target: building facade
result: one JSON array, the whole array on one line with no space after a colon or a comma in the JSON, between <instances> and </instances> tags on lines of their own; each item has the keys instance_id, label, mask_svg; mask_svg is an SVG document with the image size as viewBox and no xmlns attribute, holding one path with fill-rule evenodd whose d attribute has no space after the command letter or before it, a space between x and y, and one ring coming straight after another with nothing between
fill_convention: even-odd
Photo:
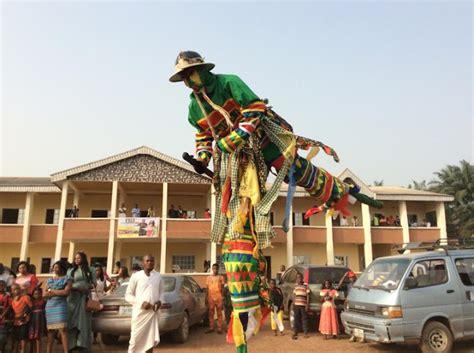
<instances>
[{"instance_id":1,"label":"building facade","mask_svg":"<svg viewBox=\"0 0 474 353\"><path fill-rule=\"evenodd\" d=\"M220 260L220 246L209 242L212 219L206 218L205 209L218 213L210 179L195 173L189 165L147 147L140 148L53 174L45 178L22 178L0 177L0 262L14 267L19 260L27 260L36 265L38 273L48 273L53 261L64 257L71 261L76 251L84 251L95 262L102 262L110 273L116 260L129 267L147 253L153 254L162 272L174 272L203 273L205 261L216 262ZM361 271L376 257L390 255L394 246L417 241L432 241L447 237L444 203L452 200L452 196L396 187L369 187L347 168L339 177L350 177L360 185L364 193L384 202L384 209L376 210L359 203L348 206L352 217L341 219L318 214L305 221L303 214L313 205L311 198L304 190L298 189L294 200L289 233L283 232L281 225L284 215L286 192L283 188L272 210L272 220L277 234L272 247L263 251L269 263L269 272L273 277L282 265L288 266L297 262L327 265L336 264L347 265L355 271ZM137 203L144 218L151 205L159 221L158 237L117 238L118 210L123 203L127 209L127 216L131 217L131 210ZM172 206L187 211L187 218L169 218L169 211ZM80 210L71 218L74 205Z\"/></svg>"}]
</instances>

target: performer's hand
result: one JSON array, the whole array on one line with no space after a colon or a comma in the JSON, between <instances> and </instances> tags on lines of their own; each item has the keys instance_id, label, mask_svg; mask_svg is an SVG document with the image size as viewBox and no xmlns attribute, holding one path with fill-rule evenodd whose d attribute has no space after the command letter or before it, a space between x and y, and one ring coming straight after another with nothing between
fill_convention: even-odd
<instances>
[{"instance_id":1,"label":"performer's hand","mask_svg":"<svg viewBox=\"0 0 474 353\"><path fill-rule=\"evenodd\" d=\"M209 157L208 159L203 159L199 157L197 157L196 160L200 162L204 167L208 167L210 161Z\"/></svg>"},{"instance_id":2,"label":"performer's hand","mask_svg":"<svg viewBox=\"0 0 474 353\"><path fill-rule=\"evenodd\" d=\"M148 310L152 308L153 306L153 305L147 302L143 302L142 306L140 307L144 310Z\"/></svg>"}]
</instances>

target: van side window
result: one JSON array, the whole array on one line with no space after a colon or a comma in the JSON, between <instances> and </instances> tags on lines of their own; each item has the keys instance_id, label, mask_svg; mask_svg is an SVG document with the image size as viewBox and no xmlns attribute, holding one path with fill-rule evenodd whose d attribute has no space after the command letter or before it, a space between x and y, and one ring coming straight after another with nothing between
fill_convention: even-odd
<instances>
[{"instance_id":1,"label":"van side window","mask_svg":"<svg viewBox=\"0 0 474 353\"><path fill-rule=\"evenodd\" d=\"M425 287L430 286L437 285L448 282L448 274L446 269L445 260L424 260L416 263L413 268L409 276L417 280L417 288Z\"/></svg>"},{"instance_id":2,"label":"van side window","mask_svg":"<svg viewBox=\"0 0 474 353\"><path fill-rule=\"evenodd\" d=\"M456 259L455 263L457 271L461 280L464 285L469 286L474 286L474 258L465 258L463 259Z\"/></svg>"}]
</instances>

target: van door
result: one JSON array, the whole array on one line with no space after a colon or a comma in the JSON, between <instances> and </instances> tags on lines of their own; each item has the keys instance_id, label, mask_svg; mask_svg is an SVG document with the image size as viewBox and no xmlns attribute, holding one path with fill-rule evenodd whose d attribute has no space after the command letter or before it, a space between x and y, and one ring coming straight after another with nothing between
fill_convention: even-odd
<instances>
[{"instance_id":1,"label":"van door","mask_svg":"<svg viewBox=\"0 0 474 353\"><path fill-rule=\"evenodd\" d=\"M474 336L474 257L464 257L462 258L456 258L455 261L456 268L460 279L462 283L460 286L462 291L463 319L463 330L464 336Z\"/></svg>"},{"instance_id":2,"label":"van door","mask_svg":"<svg viewBox=\"0 0 474 353\"><path fill-rule=\"evenodd\" d=\"M449 317L452 322L460 323L462 319L461 302L458 286L454 284L458 281L453 281L455 274L449 273L445 258L435 259L431 258L417 261L412 267L408 276L416 279L416 287L408 289L403 288L400 293L400 302L402 306L404 326L404 334L405 338L420 338L422 331L424 321L433 313L437 312Z\"/></svg>"}]
</instances>

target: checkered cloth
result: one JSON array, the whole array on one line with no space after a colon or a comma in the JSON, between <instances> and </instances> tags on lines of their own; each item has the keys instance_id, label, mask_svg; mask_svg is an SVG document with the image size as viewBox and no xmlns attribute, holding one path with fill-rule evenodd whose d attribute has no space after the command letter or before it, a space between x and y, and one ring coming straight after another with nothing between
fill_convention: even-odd
<instances>
[{"instance_id":1,"label":"checkered cloth","mask_svg":"<svg viewBox=\"0 0 474 353\"><path fill-rule=\"evenodd\" d=\"M253 135L246 144L239 146L233 154L221 153L218 157L218 175L216 179L217 200L217 211L215 215L211 237L211 242L222 243L226 232L229 239L240 239L242 235L237 231L235 226L239 220L238 215L240 208L240 199L239 195L240 177L239 173L243 163L242 157L257 162L257 167L262 166L259 162L263 160L256 135ZM262 116L260 128L287 158L279 171L273 184L268 191L264 187L268 171L259 170L259 179L262 193L260 202L253 207L254 215L254 226L258 247L262 249L271 246L271 239L276 236L270 221L270 214L271 206L278 196L281 185L287 175L290 166L293 161L295 141L295 137L292 132L285 129L267 116ZM219 211L223 196L221 191L229 172L232 192L228 207L228 216Z\"/></svg>"}]
</instances>

